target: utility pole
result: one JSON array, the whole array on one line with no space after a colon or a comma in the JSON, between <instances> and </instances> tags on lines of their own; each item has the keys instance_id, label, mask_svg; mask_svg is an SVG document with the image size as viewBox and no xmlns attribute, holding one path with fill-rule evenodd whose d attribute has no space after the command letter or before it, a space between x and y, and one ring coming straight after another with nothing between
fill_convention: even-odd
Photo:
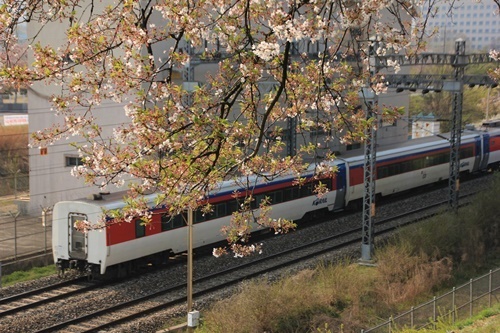
<instances>
[{"instance_id":1,"label":"utility pole","mask_svg":"<svg viewBox=\"0 0 500 333\"><path fill-rule=\"evenodd\" d=\"M188 233L187 238L188 246L187 257L187 328L188 332L192 332L194 327L198 326L199 312L193 310L193 210L190 206L187 213L187 229ZM193 103L193 93L198 84L194 79L194 64L192 63L194 54L193 49L189 41L186 41L186 48L190 58L185 66L183 74L183 87L188 93L186 102L187 106L191 107Z\"/></svg>"}]
</instances>

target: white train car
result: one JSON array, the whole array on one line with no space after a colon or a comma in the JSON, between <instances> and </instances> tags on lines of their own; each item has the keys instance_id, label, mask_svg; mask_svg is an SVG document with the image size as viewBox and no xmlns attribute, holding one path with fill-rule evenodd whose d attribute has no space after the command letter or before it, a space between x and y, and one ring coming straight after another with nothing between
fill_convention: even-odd
<instances>
[{"instance_id":1,"label":"white train car","mask_svg":"<svg viewBox=\"0 0 500 333\"><path fill-rule=\"evenodd\" d=\"M169 216L165 209L152 207L153 213L152 223L145 226L139 217L132 222L111 223L103 229L84 232L75 229L75 221L84 220L93 224L100 220L104 211L123 207L123 192L100 197L96 200L85 199L59 202L54 206L53 219L53 254L56 265L61 269L76 268L95 276L111 271L116 274L127 273L138 265L165 261L171 254L187 251L187 228L182 216ZM364 184L364 155L347 155L339 156L333 163L339 169L335 176L320 179L331 191L319 198L312 192L315 184L313 165L303 176L310 181L300 187L294 184L295 176L284 176L271 181L256 181L249 189L237 187L234 182L222 183L218 192L210 195L208 200L214 209L212 214L194 213L194 248L222 241L225 237L220 231L223 226L229 225L232 213L238 210L242 199L249 190L255 200L255 214L259 213L257 207L263 197L269 197L272 204L272 217L299 220L307 214L322 210L334 211L344 209L347 205L360 202L363 196ZM388 195L448 179L449 173L450 144L446 137L431 137L412 140L405 143L378 149L376 161L376 194ZM487 131L465 131L462 136L460 151L460 171L469 173L486 170L491 167L498 168L500 161L500 129L492 128ZM234 197L235 190L242 194L239 200ZM254 230L258 230L258 226L254 224Z\"/></svg>"},{"instance_id":2,"label":"white train car","mask_svg":"<svg viewBox=\"0 0 500 333\"><path fill-rule=\"evenodd\" d=\"M77 268L93 276L106 273L110 266L116 274L127 273L139 264L148 263L158 263L166 260L173 253L179 253L187 250L187 229L184 216L169 216L166 209L152 207L153 216L150 224L144 225L139 217L132 222L112 223L101 229L83 232L74 227L77 221L88 221L92 226L102 219L103 210L118 209L124 205L123 197L126 192L113 194L99 196L95 198L59 202L54 206L53 219L53 249L54 261L61 270L68 268ZM343 208L343 193L344 187L340 187L340 196L335 190L337 186L332 178L321 179L331 190L319 199L313 192L315 181L312 181L314 169L302 176L312 180L302 187L293 185L297 178L291 175L278 178L272 181L257 181L250 190L256 206L265 197L269 197L273 204L271 218L284 218L295 220L302 219L306 213L323 209L331 210ZM236 186L234 182L224 182L217 193L210 195L208 200L213 207L213 214L204 214L196 211L194 215L194 248L222 241L226 238L221 232L221 227L229 225L232 213L238 211L247 190ZM235 190L241 194L239 199L234 198ZM255 215L259 214L258 208L254 205ZM259 226L255 223L252 230L258 230ZM150 196L153 203L154 196Z\"/></svg>"}]
</instances>

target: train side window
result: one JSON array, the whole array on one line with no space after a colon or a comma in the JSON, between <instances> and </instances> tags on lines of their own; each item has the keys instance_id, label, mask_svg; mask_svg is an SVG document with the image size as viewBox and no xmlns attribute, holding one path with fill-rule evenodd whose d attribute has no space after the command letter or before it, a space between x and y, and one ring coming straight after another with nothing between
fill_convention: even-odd
<instances>
[{"instance_id":1,"label":"train side window","mask_svg":"<svg viewBox=\"0 0 500 333\"><path fill-rule=\"evenodd\" d=\"M430 161L432 157L433 156L426 156L424 160L424 167L426 168L430 166L431 166L431 161Z\"/></svg>"},{"instance_id":2,"label":"train side window","mask_svg":"<svg viewBox=\"0 0 500 333\"><path fill-rule=\"evenodd\" d=\"M460 151L460 158L463 159L468 158L473 156L473 148L471 147L466 147L468 148L462 149Z\"/></svg>"},{"instance_id":3,"label":"train side window","mask_svg":"<svg viewBox=\"0 0 500 333\"><path fill-rule=\"evenodd\" d=\"M161 217L161 231L167 231L173 229L173 218L170 217L172 216L165 214L164 213Z\"/></svg>"},{"instance_id":4,"label":"train side window","mask_svg":"<svg viewBox=\"0 0 500 333\"><path fill-rule=\"evenodd\" d=\"M382 166L377 169L377 179L380 179L388 177L388 168L386 166Z\"/></svg>"},{"instance_id":5,"label":"train side window","mask_svg":"<svg viewBox=\"0 0 500 333\"><path fill-rule=\"evenodd\" d=\"M413 169L416 170L422 169L424 164L424 158L419 158L413 161Z\"/></svg>"},{"instance_id":6,"label":"train side window","mask_svg":"<svg viewBox=\"0 0 500 333\"><path fill-rule=\"evenodd\" d=\"M182 213L184 214L179 214L174 216L172 220L173 226L174 229L183 227L186 225L185 221L187 221L187 217L186 213Z\"/></svg>"},{"instance_id":7,"label":"train side window","mask_svg":"<svg viewBox=\"0 0 500 333\"><path fill-rule=\"evenodd\" d=\"M299 198L299 187L297 186L293 186L283 190L283 200L286 201L290 201Z\"/></svg>"},{"instance_id":8,"label":"train side window","mask_svg":"<svg viewBox=\"0 0 500 333\"><path fill-rule=\"evenodd\" d=\"M166 231L182 227L185 225L183 218L181 214L178 214L172 217L171 216L167 214L163 214L161 218L161 229L162 231Z\"/></svg>"},{"instance_id":9,"label":"train side window","mask_svg":"<svg viewBox=\"0 0 500 333\"><path fill-rule=\"evenodd\" d=\"M387 166L388 173L388 177L389 177L394 175L394 167L392 164Z\"/></svg>"},{"instance_id":10,"label":"train side window","mask_svg":"<svg viewBox=\"0 0 500 333\"><path fill-rule=\"evenodd\" d=\"M259 208L260 205L263 200L265 200L266 196L265 194L259 194L254 196L254 201L252 201L252 208L254 209Z\"/></svg>"},{"instance_id":11,"label":"train side window","mask_svg":"<svg viewBox=\"0 0 500 333\"><path fill-rule=\"evenodd\" d=\"M401 170L401 165L402 164L399 163L395 164L395 174L398 175L402 173Z\"/></svg>"},{"instance_id":12,"label":"train side window","mask_svg":"<svg viewBox=\"0 0 500 333\"><path fill-rule=\"evenodd\" d=\"M219 203L221 204L217 204L215 210L216 208L215 212L216 218L220 218L225 216L227 215L226 208L226 203Z\"/></svg>"},{"instance_id":13,"label":"train side window","mask_svg":"<svg viewBox=\"0 0 500 333\"><path fill-rule=\"evenodd\" d=\"M203 222L207 220L207 216L200 210L196 210L194 213L194 223L198 223Z\"/></svg>"},{"instance_id":14,"label":"train side window","mask_svg":"<svg viewBox=\"0 0 500 333\"><path fill-rule=\"evenodd\" d=\"M135 226L136 238L140 238L145 236L145 232L146 228L141 219L136 219L135 222Z\"/></svg>"},{"instance_id":15,"label":"train side window","mask_svg":"<svg viewBox=\"0 0 500 333\"><path fill-rule=\"evenodd\" d=\"M306 197L311 195L311 185L313 185L309 183L304 185L300 188L300 197Z\"/></svg>"},{"instance_id":16,"label":"train side window","mask_svg":"<svg viewBox=\"0 0 500 333\"><path fill-rule=\"evenodd\" d=\"M449 163L450 159L450 154L447 152L442 154L443 159L443 163L442 161L443 165L445 163Z\"/></svg>"},{"instance_id":17,"label":"train side window","mask_svg":"<svg viewBox=\"0 0 500 333\"><path fill-rule=\"evenodd\" d=\"M401 163L401 169L402 173L404 173L412 171L411 168L412 167L410 162L408 161L406 161Z\"/></svg>"},{"instance_id":18,"label":"train side window","mask_svg":"<svg viewBox=\"0 0 500 333\"><path fill-rule=\"evenodd\" d=\"M283 192L281 191L277 191L272 194L274 194L274 198L273 203L278 204L278 203L282 203L283 201Z\"/></svg>"},{"instance_id":19,"label":"train side window","mask_svg":"<svg viewBox=\"0 0 500 333\"><path fill-rule=\"evenodd\" d=\"M227 211L228 215L232 215L232 213L237 212L239 209L239 205L237 200L235 198L227 203Z\"/></svg>"}]
</instances>

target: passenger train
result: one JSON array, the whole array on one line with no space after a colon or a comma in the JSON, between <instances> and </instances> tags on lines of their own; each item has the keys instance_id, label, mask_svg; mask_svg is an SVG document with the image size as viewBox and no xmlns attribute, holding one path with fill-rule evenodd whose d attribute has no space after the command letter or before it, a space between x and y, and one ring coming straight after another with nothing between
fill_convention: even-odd
<instances>
[{"instance_id":1,"label":"passenger train","mask_svg":"<svg viewBox=\"0 0 500 333\"><path fill-rule=\"evenodd\" d=\"M83 220L96 224L104 210L117 209L124 206L123 193L95 196L95 200L87 199L57 202L53 211L52 241L54 262L60 270L75 268L85 272L90 276L127 273L139 264L163 262L172 254L185 252L187 248L187 228L181 215L170 217L165 209L153 209L152 223L145 226L139 218L130 223L113 223L100 230L80 231L75 228L75 221ZM271 215L292 220L302 219L305 215L319 210L338 211L353 203L359 203L363 196L364 186L363 172L364 154L357 153L339 155L332 163L339 171L332 176L320 181L329 187L329 192L320 197L313 193L314 179L314 165L302 176L309 180L302 186L295 185L295 176L285 176L269 181L256 183L252 189L239 189L232 183L223 183L217 193L210 194L208 200L214 209L211 214L194 213L194 248L225 240L220 227L230 224L231 213L238 210L239 205L234 195L235 191L251 190L256 203L266 196L271 199L272 208ZM383 147L377 147L376 166L376 194L385 196L444 180L449 177L450 142L444 137L432 136ZM469 173L497 169L500 163L500 128L490 128L486 130L465 130L461 136L460 157L460 173Z\"/></svg>"}]
</instances>

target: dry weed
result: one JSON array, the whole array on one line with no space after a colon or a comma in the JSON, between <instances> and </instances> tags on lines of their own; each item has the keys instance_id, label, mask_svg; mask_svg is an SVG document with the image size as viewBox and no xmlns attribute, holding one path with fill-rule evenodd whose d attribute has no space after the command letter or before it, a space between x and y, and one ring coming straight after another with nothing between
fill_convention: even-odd
<instances>
[{"instance_id":1,"label":"dry weed","mask_svg":"<svg viewBox=\"0 0 500 333\"><path fill-rule=\"evenodd\" d=\"M411 244L403 242L396 245L389 245L377 252L377 262L378 282L374 285L374 290L380 302L390 308L402 303L415 300L418 296L429 292L438 285L451 278L452 262L447 258L433 258L424 252L419 250L415 250Z\"/></svg>"}]
</instances>

